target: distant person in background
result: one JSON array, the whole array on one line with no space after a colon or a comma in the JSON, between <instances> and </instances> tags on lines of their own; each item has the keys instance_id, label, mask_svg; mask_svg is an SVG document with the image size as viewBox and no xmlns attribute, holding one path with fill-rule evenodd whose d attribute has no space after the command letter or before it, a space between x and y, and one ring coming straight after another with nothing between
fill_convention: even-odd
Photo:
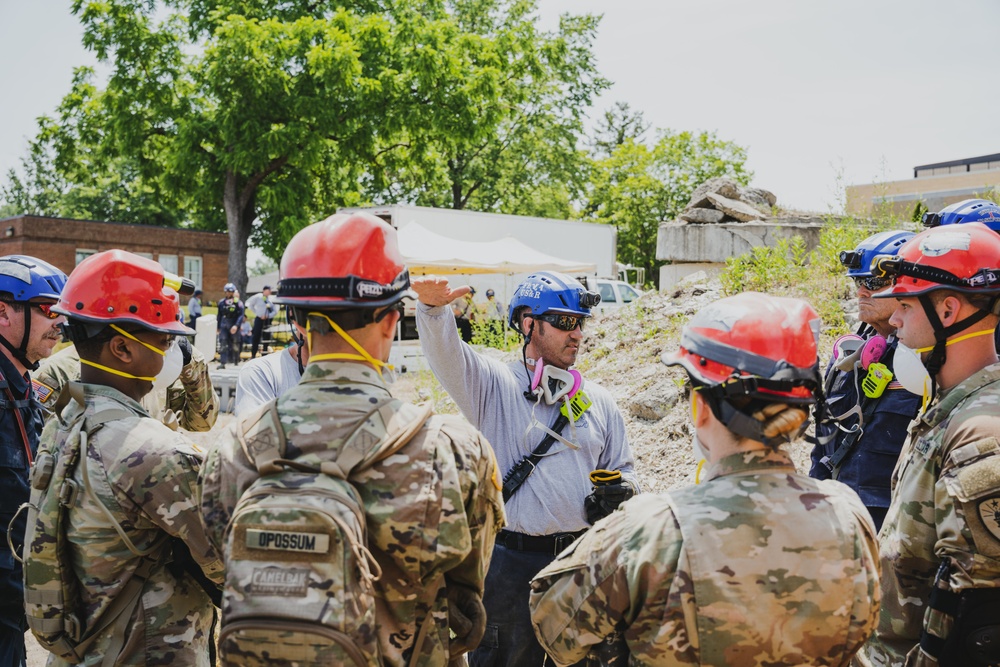
<instances>
[{"instance_id":1,"label":"distant person in background","mask_svg":"<svg viewBox=\"0 0 1000 667\"><path fill-rule=\"evenodd\" d=\"M495 293L493 289L487 289L486 294L487 300L483 308L483 313L496 342L502 341L504 331L506 315L506 309L502 302L495 298Z\"/></svg>"},{"instance_id":2,"label":"distant person in background","mask_svg":"<svg viewBox=\"0 0 1000 667\"><path fill-rule=\"evenodd\" d=\"M472 326L471 322L475 319L476 313L476 308L473 298L476 292L474 288L469 287L469 292L452 303L452 308L462 340L467 343L471 343L472 339Z\"/></svg>"},{"instance_id":3,"label":"distant person in background","mask_svg":"<svg viewBox=\"0 0 1000 667\"><path fill-rule=\"evenodd\" d=\"M240 359L241 339L240 329L245 317L245 306L240 300L234 283L227 283L224 288L225 296L218 304L217 320L220 352L220 369L224 369L227 363L238 364Z\"/></svg>"},{"instance_id":4,"label":"distant person in background","mask_svg":"<svg viewBox=\"0 0 1000 667\"><path fill-rule=\"evenodd\" d=\"M188 305L189 326L192 328L196 328L197 319L203 315L201 302L202 290L200 289L196 289L193 295L189 300Z\"/></svg>"},{"instance_id":5,"label":"distant person in background","mask_svg":"<svg viewBox=\"0 0 1000 667\"><path fill-rule=\"evenodd\" d=\"M271 299L271 289L270 285L265 285L261 292L250 297L246 303L246 307L251 310L255 317L252 327L250 359L257 357L258 348L262 345L263 354L267 354L271 335L263 336L266 328L270 326L272 320L277 314L277 306Z\"/></svg>"},{"instance_id":6,"label":"distant person in background","mask_svg":"<svg viewBox=\"0 0 1000 667\"><path fill-rule=\"evenodd\" d=\"M248 320L244 319L240 326L240 353L250 345L252 337L252 328L250 323Z\"/></svg>"}]
</instances>

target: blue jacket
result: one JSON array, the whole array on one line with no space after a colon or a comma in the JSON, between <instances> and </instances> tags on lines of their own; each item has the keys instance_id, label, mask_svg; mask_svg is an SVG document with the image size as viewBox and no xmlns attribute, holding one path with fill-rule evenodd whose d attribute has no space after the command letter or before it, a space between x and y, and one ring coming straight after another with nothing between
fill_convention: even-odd
<instances>
[{"instance_id":1,"label":"blue jacket","mask_svg":"<svg viewBox=\"0 0 1000 667\"><path fill-rule=\"evenodd\" d=\"M0 383L0 626L22 632L26 629L24 617L22 571L20 563L15 560L8 546L7 537L8 525L20 505L29 500L29 465L23 436L14 410L20 411L29 445L33 456L37 449L43 424L43 414L29 381L20 375L5 355L0 352L0 372L4 376ZM22 513L13 528L12 541L19 552L22 548L24 537L26 513ZM7 388L14 399L13 403L8 396Z\"/></svg>"},{"instance_id":2,"label":"blue jacket","mask_svg":"<svg viewBox=\"0 0 1000 667\"><path fill-rule=\"evenodd\" d=\"M226 297L218 302L217 319L217 323L220 331L229 329L235 325L238 331L245 317L245 307L242 301Z\"/></svg>"},{"instance_id":3,"label":"blue jacket","mask_svg":"<svg viewBox=\"0 0 1000 667\"><path fill-rule=\"evenodd\" d=\"M825 447L816 445L811 453L812 463L809 476L819 479L836 479L854 489L869 510L878 509L872 515L883 515L890 502L890 481L899 453L906 438L908 426L920 408L921 398L903 389L894 379L878 399L868 399L862 392L861 410L868 409L871 401L876 400L874 411L864 429L863 433L837 470L832 471L820 461L825 456L832 456L849 435L832 425L818 426L818 435L825 435L837 429L836 437ZM827 383L830 389L826 398L828 410L835 415L841 415L858 403L858 390L854 372L840 371L830 363L827 370ZM889 347L880 362L892 369L892 358L898 342L892 337ZM841 422L842 428L851 429L859 421L853 414Z\"/></svg>"}]
</instances>

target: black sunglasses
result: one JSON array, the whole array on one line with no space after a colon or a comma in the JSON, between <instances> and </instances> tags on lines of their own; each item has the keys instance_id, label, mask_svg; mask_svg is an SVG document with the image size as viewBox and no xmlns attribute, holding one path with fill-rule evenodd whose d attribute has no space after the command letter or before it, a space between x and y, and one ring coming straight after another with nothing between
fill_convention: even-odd
<instances>
[{"instance_id":1,"label":"black sunglasses","mask_svg":"<svg viewBox=\"0 0 1000 667\"><path fill-rule=\"evenodd\" d=\"M853 277L853 279L857 288L864 287L870 291L874 291L888 286L892 284L892 280L893 279L873 276L866 277Z\"/></svg>"},{"instance_id":2,"label":"black sunglasses","mask_svg":"<svg viewBox=\"0 0 1000 667\"><path fill-rule=\"evenodd\" d=\"M579 326L582 332L584 325L584 318L579 316L564 314L547 313L541 315L533 316L537 319L548 323L560 330L569 332L573 331Z\"/></svg>"}]
</instances>

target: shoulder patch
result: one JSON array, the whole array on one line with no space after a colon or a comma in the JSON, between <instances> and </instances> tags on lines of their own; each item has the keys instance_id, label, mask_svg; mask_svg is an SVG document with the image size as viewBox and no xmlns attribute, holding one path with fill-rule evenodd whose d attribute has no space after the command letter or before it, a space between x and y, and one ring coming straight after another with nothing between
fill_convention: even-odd
<instances>
[{"instance_id":1,"label":"shoulder patch","mask_svg":"<svg viewBox=\"0 0 1000 667\"><path fill-rule=\"evenodd\" d=\"M984 528L996 539L1000 541L1000 498L996 497L979 501L977 508L979 516Z\"/></svg>"},{"instance_id":2,"label":"shoulder patch","mask_svg":"<svg viewBox=\"0 0 1000 667\"><path fill-rule=\"evenodd\" d=\"M36 379L32 379L32 387L36 400L41 403L44 404L54 396L55 391L53 387L41 382Z\"/></svg>"}]
</instances>

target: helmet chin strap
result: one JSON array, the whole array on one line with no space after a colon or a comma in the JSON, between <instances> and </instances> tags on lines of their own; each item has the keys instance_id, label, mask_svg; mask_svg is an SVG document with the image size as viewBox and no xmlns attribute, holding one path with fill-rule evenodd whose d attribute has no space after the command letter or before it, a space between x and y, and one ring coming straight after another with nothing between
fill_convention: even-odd
<instances>
[{"instance_id":1,"label":"helmet chin strap","mask_svg":"<svg viewBox=\"0 0 1000 667\"><path fill-rule=\"evenodd\" d=\"M946 361L946 348L949 337L964 330L985 318L990 313L984 310L980 310L962 320L958 321L947 327L943 325L928 294L922 294L917 297L928 320L932 326L936 342L924 363L931 378L931 400L937 394L937 376Z\"/></svg>"},{"instance_id":2,"label":"helmet chin strap","mask_svg":"<svg viewBox=\"0 0 1000 667\"><path fill-rule=\"evenodd\" d=\"M383 361L376 359L328 316L323 313L314 311L308 313L306 325L307 335L307 342L309 346L310 361L337 360L352 360L363 361L371 364L381 379L383 375L383 368L394 370L393 366ZM311 341L312 333L308 317L315 315L323 317L331 326L358 354L342 353L332 353L313 355Z\"/></svg>"},{"instance_id":3,"label":"helmet chin strap","mask_svg":"<svg viewBox=\"0 0 1000 667\"><path fill-rule=\"evenodd\" d=\"M4 336L0 335L0 342L23 366L29 370L37 370L39 365L38 361L32 362L26 357L27 345L30 337L31 325L31 319L30 305L26 302L22 302L24 318L24 329L19 347L15 347Z\"/></svg>"}]
</instances>

